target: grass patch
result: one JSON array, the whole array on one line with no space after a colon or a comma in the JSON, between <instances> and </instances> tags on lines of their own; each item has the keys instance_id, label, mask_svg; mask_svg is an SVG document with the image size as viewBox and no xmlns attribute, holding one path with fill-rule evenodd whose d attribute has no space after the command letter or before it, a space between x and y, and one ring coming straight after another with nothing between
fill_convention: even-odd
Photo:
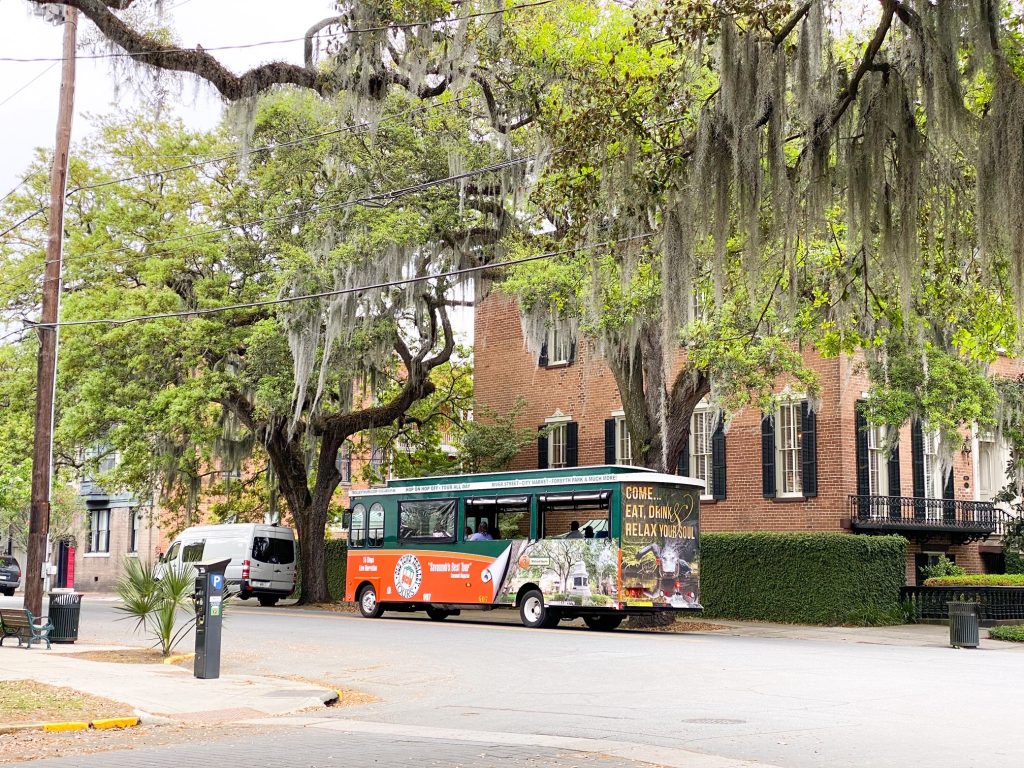
<instances>
[{"instance_id":1,"label":"grass patch","mask_svg":"<svg viewBox=\"0 0 1024 768\"><path fill-rule=\"evenodd\" d=\"M0 681L0 724L6 725L41 722L72 721L88 721L95 719L131 715L131 707L125 704L79 692L68 688L58 687L27 680Z\"/></svg>"},{"instance_id":2,"label":"grass patch","mask_svg":"<svg viewBox=\"0 0 1024 768\"><path fill-rule=\"evenodd\" d=\"M966 574L968 575L937 577L926 579L923 585L928 587L961 586L1024 586L1024 574Z\"/></svg>"},{"instance_id":3,"label":"grass patch","mask_svg":"<svg viewBox=\"0 0 1024 768\"><path fill-rule=\"evenodd\" d=\"M1024 642L1024 625L1009 625L1005 626L998 626L989 628L989 638L999 640L1015 642Z\"/></svg>"},{"instance_id":4,"label":"grass patch","mask_svg":"<svg viewBox=\"0 0 1024 768\"><path fill-rule=\"evenodd\" d=\"M666 625L656 625L647 627L637 628L631 627L625 624L620 627L620 631L662 632L675 633L720 631L726 629L726 626L709 622L687 619L677 619L673 622Z\"/></svg>"}]
</instances>

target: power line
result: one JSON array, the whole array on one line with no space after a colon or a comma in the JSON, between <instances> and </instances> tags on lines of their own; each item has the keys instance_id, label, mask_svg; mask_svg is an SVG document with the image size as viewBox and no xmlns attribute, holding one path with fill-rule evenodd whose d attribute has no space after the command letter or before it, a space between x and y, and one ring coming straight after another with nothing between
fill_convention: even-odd
<instances>
[{"instance_id":1,"label":"power line","mask_svg":"<svg viewBox=\"0 0 1024 768\"><path fill-rule=\"evenodd\" d=\"M0 106L3 106L27 88L46 74L61 62L59 58L51 64L16 90L10 94L0 102Z\"/></svg>"},{"instance_id":2,"label":"power line","mask_svg":"<svg viewBox=\"0 0 1024 768\"><path fill-rule=\"evenodd\" d=\"M459 21L504 14L551 4L557 0L537 0L532 2L491 11L484 11L454 17L396 23L374 27L351 28L332 33L321 33L321 37L332 37L404 29L450 23ZM139 58L143 60L148 56L185 51L189 50L177 47L149 51L121 52L98 54L75 55L77 60L89 60L123 58ZM238 50L305 41L306 36L297 38L281 39L242 44L207 47L202 48L204 52L231 50ZM33 57L29 58L7 57L0 57L0 61L18 63L41 62L61 62L64 58L52 57Z\"/></svg>"},{"instance_id":3,"label":"power line","mask_svg":"<svg viewBox=\"0 0 1024 768\"><path fill-rule=\"evenodd\" d=\"M442 185L517 166L535 159L534 155L497 163L477 169L401 188L329 205L314 206L295 212L218 227L187 235L166 238L145 243L146 247L170 242L187 241L235 230L239 228L255 226L266 223L291 219L313 213L319 213L342 209L358 205L371 205L375 203L382 207L397 199ZM130 245L115 248L81 254L82 257L93 257L134 250ZM186 249L177 248L145 254L149 258L175 254ZM25 276L32 267L28 267L12 277L16 278ZM0 281L0 285L12 281ZM7 230L10 231L22 222ZM30 214L25 220L36 214ZM48 262L43 261L44 268Z\"/></svg>"},{"instance_id":4,"label":"power line","mask_svg":"<svg viewBox=\"0 0 1024 768\"><path fill-rule=\"evenodd\" d=\"M215 307L121 318L63 321L52 323L31 323L31 327L39 328L102 325L118 326L151 320L205 316L223 312L286 304L302 301L377 290L468 274L540 260L649 238L656 233L648 232L640 235L577 246L572 248L454 270L433 275L417 276L356 287L345 288L309 294Z\"/></svg>"}]
</instances>

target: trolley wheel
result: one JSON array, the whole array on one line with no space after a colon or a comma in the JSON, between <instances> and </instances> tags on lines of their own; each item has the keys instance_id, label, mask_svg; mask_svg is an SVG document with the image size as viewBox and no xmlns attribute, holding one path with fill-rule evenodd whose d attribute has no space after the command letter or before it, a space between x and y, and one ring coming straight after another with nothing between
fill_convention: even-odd
<instances>
[{"instance_id":1,"label":"trolley wheel","mask_svg":"<svg viewBox=\"0 0 1024 768\"><path fill-rule=\"evenodd\" d=\"M529 628L549 628L555 626L558 622L558 617L545 606L542 592L534 589L524 594L520 602L520 615L523 625Z\"/></svg>"},{"instance_id":2,"label":"trolley wheel","mask_svg":"<svg viewBox=\"0 0 1024 768\"><path fill-rule=\"evenodd\" d=\"M378 602L376 592L373 586L368 584L359 592L358 603L360 611L363 617L370 618L379 618L383 613L383 608L382 604Z\"/></svg>"},{"instance_id":3,"label":"trolley wheel","mask_svg":"<svg viewBox=\"0 0 1024 768\"><path fill-rule=\"evenodd\" d=\"M599 631L610 631L619 627L623 620L623 616L613 615L605 615L594 615L584 616L583 620L588 628Z\"/></svg>"},{"instance_id":4,"label":"trolley wheel","mask_svg":"<svg viewBox=\"0 0 1024 768\"><path fill-rule=\"evenodd\" d=\"M444 609L436 607L432 605L428 605L425 610L430 619L436 621L442 621L452 614Z\"/></svg>"}]
</instances>

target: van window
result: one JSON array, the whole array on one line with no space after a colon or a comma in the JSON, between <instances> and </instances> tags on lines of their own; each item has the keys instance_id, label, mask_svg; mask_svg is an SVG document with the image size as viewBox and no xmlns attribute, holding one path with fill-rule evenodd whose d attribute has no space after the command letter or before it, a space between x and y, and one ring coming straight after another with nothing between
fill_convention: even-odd
<instances>
[{"instance_id":1,"label":"van window","mask_svg":"<svg viewBox=\"0 0 1024 768\"><path fill-rule=\"evenodd\" d=\"M294 562L294 545L293 540L273 537L258 536L253 538L252 558L258 562L274 564L289 564Z\"/></svg>"},{"instance_id":2,"label":"van window","mask_svg":"<svg viewBox=\"0 0 1024 768\"><path fill-rule=\"evenodd\" d=\"M175 541L170 548L167 553L165 557L165 561L169 563L176 561L181 545L181 541Z\"/></svg>"},{"instance_id":3,"label":"van window","mask_svg":"<svg viewBox=\"0 0 1024 768\"><path fill-rule=\"evenodd\" d=\"M187 544L182 547L182 563L189 563L202 561L203 557L205 541L201 540Z\"/></svg>"}]
</instances>

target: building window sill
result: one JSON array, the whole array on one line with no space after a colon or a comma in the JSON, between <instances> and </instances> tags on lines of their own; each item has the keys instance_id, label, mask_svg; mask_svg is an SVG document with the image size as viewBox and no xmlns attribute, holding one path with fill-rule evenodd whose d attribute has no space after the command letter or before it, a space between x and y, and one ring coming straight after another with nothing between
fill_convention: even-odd
<instances>
[{"instance_id":1,"label":"building window sill","mask_svg":"<svg viewBox=\"0 0 1024 768\"><path fill-rule=\"evenodd\" d=\"M562 361L558 362L550 362L544 366L547 369L554 369L565 368L570 365L569 361Z\"/></svg>"},{"instance_id":2,"label":"building window sill","mask_svg":"<svg viewBox=\"0 0 1024 768\"><path fill-rule=\"evenodd\" d=\"M808 498L801 494L799 495L779 495L769 500L780 503L790 503L807 501Z\"/></svg>"},{"instance_id":3,"label":"building window sill","mask_svg":"<svg viewBox=\"0 0 1024 768\"><path fill-rule=\"evenodd\" d=\"M700 500L702 504L714 503L724 499L717 499L711 495L701 495Z\"/></svg>"},{"instance_id":4,"label":"building window sill","mask_svg":"<svg viewBox=\"0 0 1024 768\"><path fill-rule=\"evenodd\" d=\"M109 558L111 553L107 552L90 552L83 555L84 558Z\"/></svg>"}]
</instances>

